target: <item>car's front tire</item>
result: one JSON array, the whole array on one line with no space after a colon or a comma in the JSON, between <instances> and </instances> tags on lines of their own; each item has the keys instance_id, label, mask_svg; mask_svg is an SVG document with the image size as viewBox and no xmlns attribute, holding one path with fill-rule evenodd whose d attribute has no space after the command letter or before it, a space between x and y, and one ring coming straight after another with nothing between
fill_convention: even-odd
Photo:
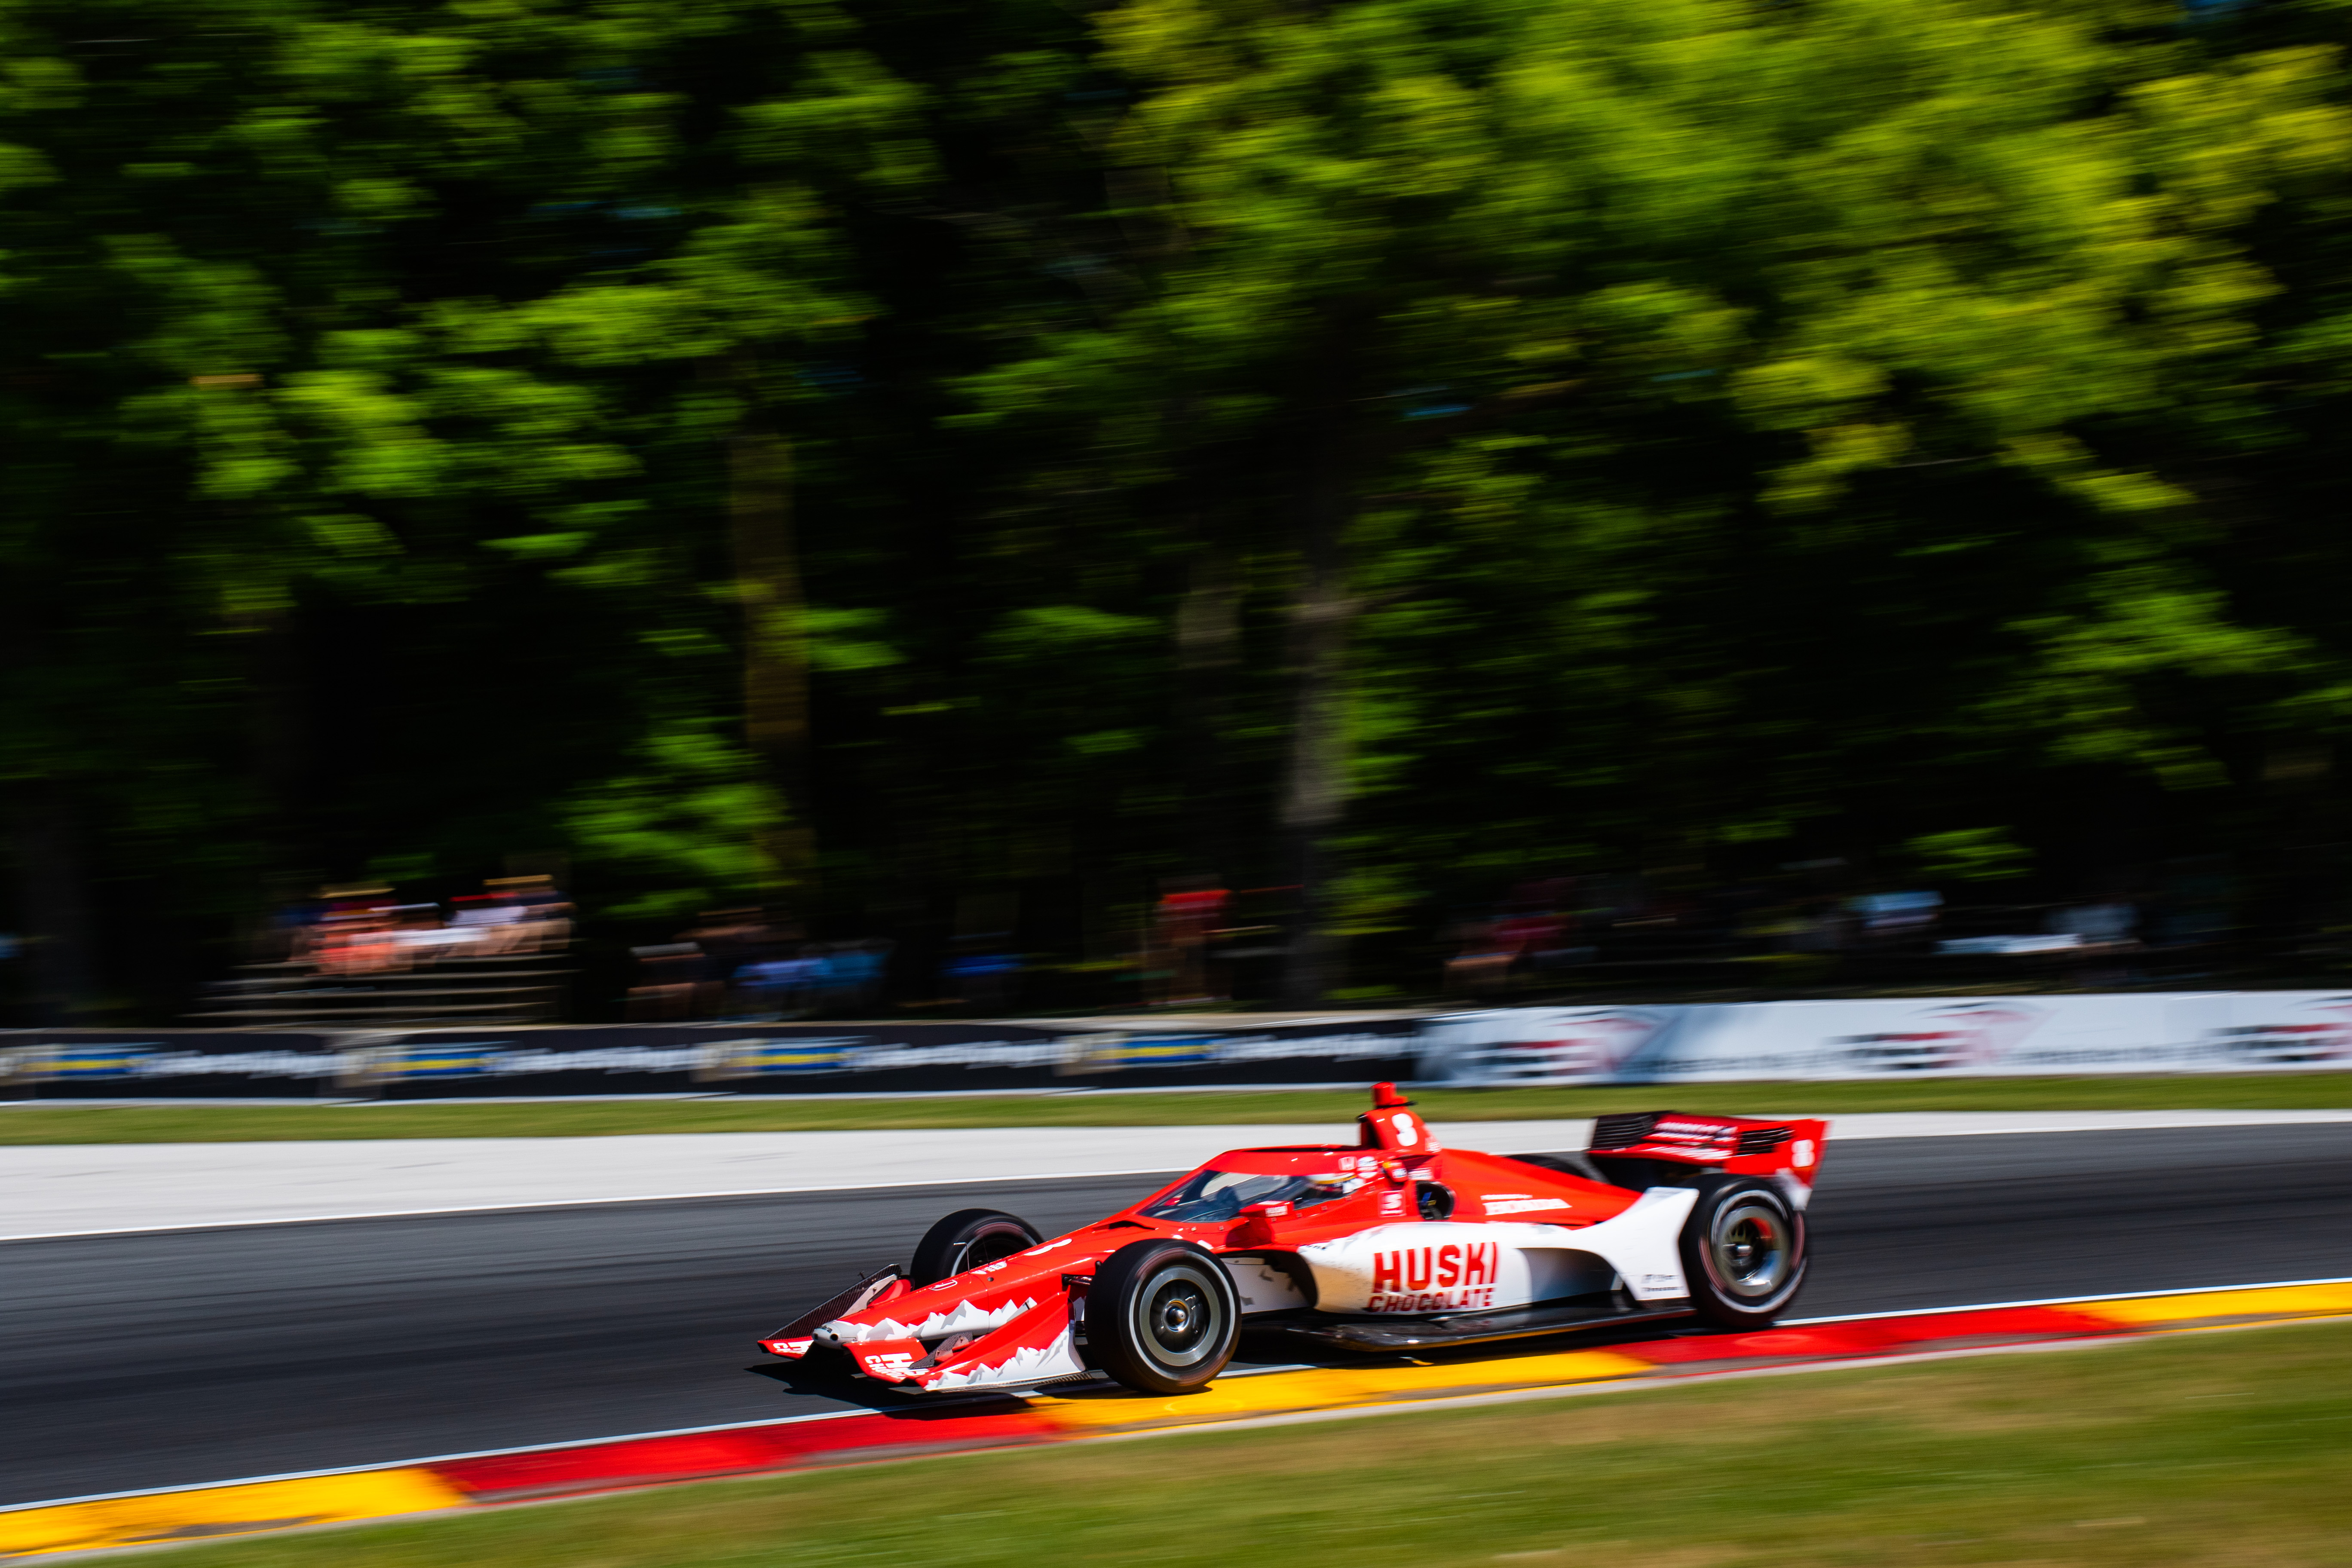
<instances>
[{"instance_id":1,"label":"car's front tire","mask_svg":"<svg viewBox=\"0 0 2352 1568\"><path fill-rule=\"evenodd\" d=\"M980 1266L1009 1257L1039 1244L1044 1238L1025 1222L1008 1213L981 1207L952 1212L934 1224L916 1247L908 1271L909 1283L918 1289Z\"/></svg>"},{"instance_id":2,"label":"car's front tire","mask_svg":"<svg viewBox=\"0 0 2352 1568\"><path fill-rule=\"evenodd\" d=\"M1699 1184L1699 1198L1684 1224L1679 1245L1693 1310L1705 1320L1723 1328L1738 1330L1768 1328L1801 1289L1809 1266L1804 1216L1775 1184L1755 1178L1717 1175Z\"/></svg>"},{"instance_id":3,"label":"car's front tire","mask_svg":"<svg viewBox=\"0 0 2352 1568\"><path fill-rule=\"evenodd\" d=\"M1238 1296L1228 1273L1214 1255L1191 1243L1169 1238L1134 1242L1115 1251L1098 1266L1087 1293L1086 1317L1089 1360L1117 1381L1143 1394L1179 1394L1202 1389L1223 1369L1234 1351L1240 1319Z\"/></svg>"}]
</instances>

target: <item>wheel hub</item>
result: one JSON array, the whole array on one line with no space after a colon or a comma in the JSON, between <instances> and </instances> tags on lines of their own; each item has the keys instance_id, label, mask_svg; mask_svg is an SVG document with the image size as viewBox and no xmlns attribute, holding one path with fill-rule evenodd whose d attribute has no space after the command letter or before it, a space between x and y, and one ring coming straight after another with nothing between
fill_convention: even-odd
<instances>
[{"instance_id":1,"label":"wheel hub","mask_svg":"<svg viewBox=\"0 0 2352 1568\"><path fill-rule=\"evenodd\" d=\"M1760 1204L1748 1204L1728 1210L1718 1218L1710 1241L1716 1269L1725 1287L1733 1294L1752 1300L1769 1296L1785 1281L1791 1263L1788 1234L1778 1215Z\"/></svg>"},{"instance_id":2,"label":"wheel hub","mask_svg":"<svg viewBox=\"0 0 2352 1568\"><path fill-rule=\"evenodd\" d=\"M1177 1269L1159 1277L1138 1303L1137 1321L1155 1358L1171 1365L1188 1365L1208 1352L1221 1333L1219 1310L1208 1297L1206 1285L1188 1270Z\"/></svg>"},{"instance_id":3,"label":"wheel hub","mask_svg":"<svg viewBox=\"0 0 2352 1568\"><path fill-rule=\"evenodd\" d=\"M1188 1350L1200 1336L1205 1325L1205 1305L1188 1284L1159 1291L1150 1318L1154 1338L1170 1350Z\"/></svg>"}]
</instances>

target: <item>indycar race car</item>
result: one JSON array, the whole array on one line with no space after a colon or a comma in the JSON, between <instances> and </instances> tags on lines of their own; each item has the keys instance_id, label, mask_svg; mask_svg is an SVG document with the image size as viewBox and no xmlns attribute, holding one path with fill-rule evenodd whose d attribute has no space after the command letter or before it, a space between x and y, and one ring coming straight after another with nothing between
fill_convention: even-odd
<instances>
[{"instance_id":1,"label":"indycar race car","mask_svg":"<svg viewBox=\"0 0 2352 1568\"><path fill-rule=\"evenodd\" d=\"M883 1268L761 1342L762 1350L903 1392L1024 1391L1103 1373L1139 1392L1177 1394L1204 1386L1227 1364L1244 1326L1357 1352L1403 1352L1684 1315L1732 1329L1768 1326L1799 1291L1808 1269L1805 1209L1824 1145L1826 1122L1639 1112L1600 1117L1585 1154L1502 1156L1442 1148L1403 1095L1378 1084L1357 1143L1232 1150L1128 1209L1049 1241L1012 1214L971 1208L945 1215L919 1242L908 1269Z\"/></svg>"}]
</instances>

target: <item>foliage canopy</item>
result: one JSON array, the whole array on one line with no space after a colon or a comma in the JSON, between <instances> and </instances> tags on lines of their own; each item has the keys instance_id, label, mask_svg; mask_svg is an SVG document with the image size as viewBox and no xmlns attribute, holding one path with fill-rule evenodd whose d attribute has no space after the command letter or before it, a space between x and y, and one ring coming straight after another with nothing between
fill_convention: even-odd
<instances>
[{"instance_id":1,"label":"foliage canopy","mask_svg":"<svg viewBox=\"0 0 2352 1568\"><path fill-rule=\"evenodd\" d=\"M1302 6L1248 0L0 0L0 779L46 1006L157 1009L226 952L234 920L320 879L478 877L512 853L557 854L614 941L743 900L936 955L970 904L1019 891L1021 943L1084 969L1168 878L1299 889L1283 991L1300 1000L1413 978L1449 919L1537 878L1639 871L1719 886L1832 857L1859 878L2037 884L2050 898L2152 886L2167 860L2226 854L2264 910L2324 919L2341 896L2330 758L2352 710L2335 437L2352 391L2344 12L2316 0L2186 12L2154 2L1360 0ZM101 976L78 951L137 950Z\"/></svg>"}]
</instances>

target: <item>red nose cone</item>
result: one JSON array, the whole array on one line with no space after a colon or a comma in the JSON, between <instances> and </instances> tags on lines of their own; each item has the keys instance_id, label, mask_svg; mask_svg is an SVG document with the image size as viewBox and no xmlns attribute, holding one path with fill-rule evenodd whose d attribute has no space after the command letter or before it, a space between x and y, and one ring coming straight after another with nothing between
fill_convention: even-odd
<instances>
[{"instance_id":1,"label":"red nose cone","mask_svg":"<svg viewBox=\"0 0 2352 1568\"><path fill-rule=\"evenodd\" d=\"M1373 1085L1373 1102L1375 1109L1389 1109L1408 1106L1412 1102L1398 1090L1394 1083L1384 1081Z\"/></svg>"}]
</instances>

